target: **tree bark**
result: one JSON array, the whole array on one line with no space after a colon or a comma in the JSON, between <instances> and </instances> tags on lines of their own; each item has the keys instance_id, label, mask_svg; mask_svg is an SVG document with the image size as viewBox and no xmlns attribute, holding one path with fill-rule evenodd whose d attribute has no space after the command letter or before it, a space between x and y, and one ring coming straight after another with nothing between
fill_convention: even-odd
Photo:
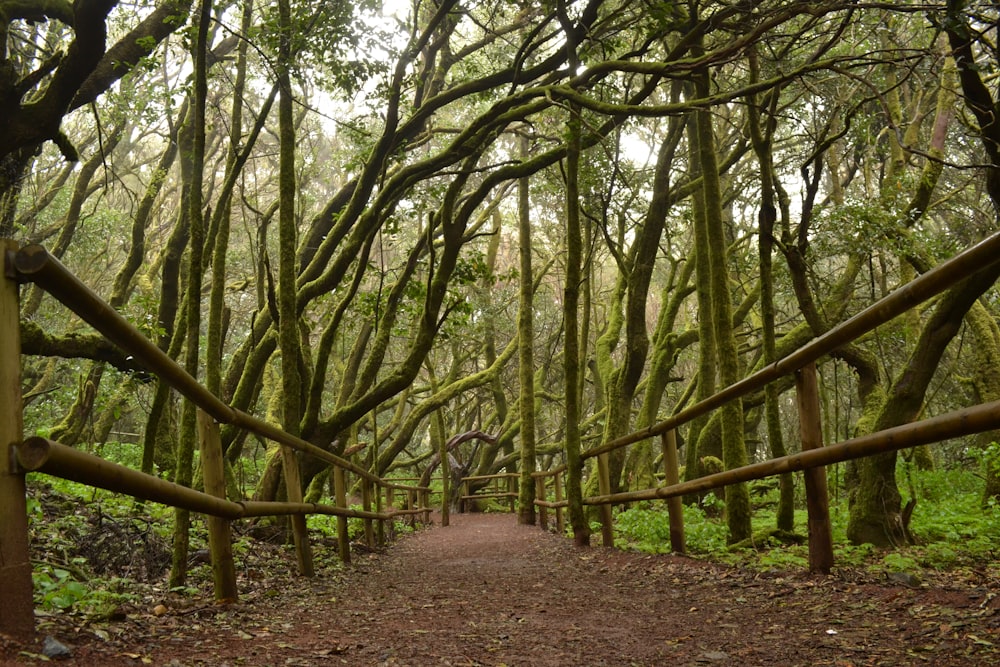
<instances>
[{"instance_id":1,"label":"tree bark","mask_svg":"<svg viewBox=\"0 0 1000 667\"><path fill-rule=\"evenodd\" d=\"M200 295L203 276L203 258L205 238L202 190L205 154L207 83L207 63L209 24L211 19L212 0L202 0L197 25L197 35L194 47L194 73L192 149L192 168L188 211L190 247L187 286L185 301L186 324L185 369L192 377L198 377L200 364L199 357L201 313ZM191 486L193 481L193 459L197 433L197 415L195 405L186 399L183 404L178 441L174 482L183 486ZM172 560L169 582L171 587L183 586L186 580L189 542L190 512L176 508Z\"/></svg>"},{"instance_id":2,"label":"tree bark","mask_svg":"<svg viewBox=\"0 0 1000 667\"><path fill-rule=\"evenodd\" d=\"M767 365L777 361L776 342L773 264L772 260L775 224L778 215L777 198L781 201L782 215L788 216L787 196L778 189L782 186L775 176L771 141L774 124L772 120L765 125L761 120L760 102L754 94L748 101L748 122L753 146L758 158L761 189L761 200L758 215L758 247L763 349L762 364ZM787 455L781 428L778 384L770 383L765 389L765 414L767 438L771 457L777 458ZM794 480L790 472L779 476L779 501L776 519L777 529L791 532L794 528ZM751 76L754 81L759 74L756 49L752 48L748 54ZM778 94L777 90L771 92L772 105L777 99Z\"/></svg>"},{"instance_id":3,"label":"tree bark","mask_svg":"<svg viewBox=\"0 0 1000 667\"><path fill-rule=\"evenodd\" d=\"M519 389L518 405L521 425L520 436L520 473L518 507L518 522L525 525L536 525L535 497L536 489L532 474L536 469L535 436L534 351L534 327L533 323L534 291L533 286L530 199L530 180L523 176L518 182L519 303L518 308L518 367ZM523 135L520 141L521 156L526 159L529 152L528 139Z\"/></svg>"},{"instance_id":4,"label":"tree bark","mask_svg":"<svg viewBox=\"0 0 1000 667\"><path fill-rule=\"evenodd\" d=\"M719 378L723 387L735 384L740 378L740 366L733 328L726 238L722 214L722 198L716 154L711 110L700 110L695 113L701 171L704 194L704 216L701 222L703 241L698 245L701 251L708 245L710 277L711 315L719 369ZM727 470L747 465L747 455L744 440L742 400L733 400L720 409L723 462ZM729 543L739 542L751 536L751 514L749 493L746 483L727 486L725 490L726 513ZM704 72L696 77L696 89L701 97L707 97L709 93L708 73Z\"/></svg>"},{"instance_id":5,"label":"tree bark","mask_svg":"<svg viewBox=\"0 0 1000 667\"><path fill-rule=\"evenodd\" d=\"M582 252L578 184L582 127L578 106L570 105L568 122L568 146L566 160L566 273L564 287L564 366L566 409L566 430L565 441L567 468L567 497L571 524L575 544L582 547L590 545L590 529L582 501L582 471L580 426L581 412L581 398L580 383L581 367L579 333L579 300Z\"/></svg>"}]
</instances>

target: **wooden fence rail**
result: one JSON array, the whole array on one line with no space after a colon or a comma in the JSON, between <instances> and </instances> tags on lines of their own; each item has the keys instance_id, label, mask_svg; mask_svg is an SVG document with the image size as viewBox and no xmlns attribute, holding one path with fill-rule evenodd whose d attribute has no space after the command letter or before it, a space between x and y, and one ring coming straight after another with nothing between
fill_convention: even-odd
<instances>
[{"instance_id":1,"label":"wooden fence rail","mask_svg":"<svg viewBox=\"0 0 1000 667\"><path fill-rule=\"evenodd\" d=\"M464 507L471 501L478 499L506 499L509 511L514 512L518 495L517 489L518 473L497 473L489 475L474 475L461 478L462 488L462 494L458 497ZM484 492L479 491L473 492L470 485L475 482L487 482L488 489ZM500 484L506 480L507 488L501 488Z\"/></svg>"},{"instance_id":2,"label":"wooden fence rail","mask_svg":"<svg viewBox=\"0 0 1000 667\"><path fill-rule=\"evenodd\" d=\"M582 460L596 458L600 494L582 499L583 504L601 507L602 538L605 546L613 546L611 505L662 498L668 500L671 546L677 552L685 551L681 496L795 471L806 471L806 483L811 571L828 572L833 563L832 543L824 465L900 450L1000 428L1000 402L984 404L831 445L823 446L815 361L953 286L957 282L1000 261L1000 231L996 233L923 274L787 356L658 423L581 453ZM803 452L750 465L680 483L675 429L790 373L795 375ZM666 486L629 492L609 493L607 456L610 452L660 435ZM534 474L541 527L547 529L547 508L560 510L568 504L558 496L555 504L547 500L546 478L554 477L558 494L561 490L560 478L566 471L565 466Z\"/></svg>"},{"instance_id":3,"label":"wooden fence rail","mask_svg":"<svg viewBox=\"0 0 1000 667\"><path fill-rule=\"evenodd\" d=\"M1000 262L1000 231L987 238L898 288L890 294L781 359L707 398L650 427L636 431L580 454L584 460L666 433L731 401L763 388L766 384L793 373L848 343L853 341L919 304L941 293L959 281L981 270Z\"/></svg>"},{"instance_id":4,"label":"wooden fence rail","mask_svg":"<svg viewBox=\"0 0 1000 667\"><path fill-rule=\"evenodd\" d=\"M371 546L385 534L383 524L401 516L421 516L429 522L431 489L380 478L368 470L229 405L210 392L39 245L17 249L15 242L0 238L0 600L0 633L26 637L35 630L30 555L28 550L25 473L36 471L207 515L215 594L218 600L234 600L237 592L231 545L230 521L244 517L290 515L292 519L300 574L312 575L312 560L304 518L307 513L337 516L339 552L344 560L350 560L347 518L364 520L366 542ZM18 282L33 282L58 300L137 361L199 407L198 427L205 492L190 489L42 438L24 438L21 416ZM225 497L222 456L218 425L227 423L282 445L289 502L228 501ZM318 458L333 466L338 493L336 505L303 502L294 451ZM363 510L347 507L345 474L351 472L361 481ZM372 487L385 491L385 511L372 511ZM406 509L394 509L395 490L406 493ZM371 522L379 521L377 535Z\"/></svg>"}]
</instances>

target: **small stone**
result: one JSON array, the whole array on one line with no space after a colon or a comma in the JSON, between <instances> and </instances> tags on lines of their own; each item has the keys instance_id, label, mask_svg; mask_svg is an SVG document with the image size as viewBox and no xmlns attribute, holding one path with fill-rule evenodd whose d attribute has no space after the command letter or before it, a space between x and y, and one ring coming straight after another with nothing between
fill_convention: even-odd
<instances>
[{"instance_id":1,"label":"small stone","mask_svg":"<svg viewBox=\"0 0 1000 667\"><path fill-rule=\"evenodd\" d=\"M43 642L43 654L49 658L67 658L72 655L72 651L66 646L52 636L46 636Z\"/></svg>"},{"instance_id":2,"label":"small stone","mask_svg":"<svg viewBox=\"0 0 1000 667\"><path fill-rule=\"evenodd\" d=\"M919 588L921 584L921 580L916 575L905 572L893 572L888 575L890 581L910 587L915 588Z\"/></svg>"},{"instance_id":3,"label":"small stone","mask_svg":"<svg viewBox=\"0 0 1000 667\"><path fill-rule=\"evenodd\" d=\"M169 611L167 607L162 604L158 604L152 610L154 615L158 617L165 615Z\"/></svg>"},{"instance_id":4,"label":"small stone","mask_svg":"<svg viewBox=\"0 0 1000 667\"><path fill-rule=\"evenodd\" d=\"M726 653L721 651L709 651L702 654L695 660L700 663L709 662L716 662L729 660L730 656Z\"/></svg>"}]
</instances>

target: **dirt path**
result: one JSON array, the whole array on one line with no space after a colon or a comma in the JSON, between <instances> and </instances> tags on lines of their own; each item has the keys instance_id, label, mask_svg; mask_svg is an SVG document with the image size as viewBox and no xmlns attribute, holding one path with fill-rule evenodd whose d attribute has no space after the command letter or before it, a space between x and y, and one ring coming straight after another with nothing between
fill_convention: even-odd
<instances>
[{"instance_id":1,"label":"dirt path","mask_svg":"<svg viewBox=\"0 0 1000 667\"><path fill-rule=\"evenodd\" d=\"M757 573L721 567L686 558L632 554L602 549L578 550L568 540L517 524L511 515L454 516L451 527L422 531L399 540L386 554L357 555L355 565L312 580L290 577L280 581L244 582L240 605L173 609L158 618L145 610L104 628L85 628L61 639L75 648L68 665L653 665L1000 665L1000 600L985 585L942 588L912 588L872 582L845 572L821 579L798 573Z\"/></svg>"}]
</instances>

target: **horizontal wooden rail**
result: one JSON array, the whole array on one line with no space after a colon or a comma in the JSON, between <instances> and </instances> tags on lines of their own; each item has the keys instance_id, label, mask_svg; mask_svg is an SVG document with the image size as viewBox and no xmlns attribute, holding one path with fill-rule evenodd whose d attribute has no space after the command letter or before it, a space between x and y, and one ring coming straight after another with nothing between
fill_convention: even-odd
<instances>
[{"instance_id":1,"label":"horizontal wooden rail","mask_svg":"<svg viewBox=\"0 0 1000 667\"><path fill-rule=\"evenodd\" d=\"M349 471L376 484L383 484L381 478L350 461L285 432L278 427L230 406L209 391L80 280L42 246L30 245L15 252L7 264L15 269L13 278L23 282L32 282L53 296L125 352L133 356L138 364L160 377L220 423L231 424L292 448Z\"/></svg>"},{"instance_id":2,"label":"horizontal wooden rail","mask_svg":"<svg viewBox=\"0 0 1000 667\"><path fill-rule=\"evenodd\" d=\"M420 491L434 493L438 492L430 487L422 486L415 486L391 483L383 482L382 483L383 488L390 488L395 490L408 491Z\"/></svg>"},{"instance_id":3,"label":"horizontal wooden rail","mask_svg":"<svg viewBox=\"0 0 1000 667\"><path fill-rule=\"evenodd\" d=\"M461 478L461 482L485 481L492 480L507 479L511 478L515 479L519 477L519 473L496 473L498 474L486 475L469 476Z\"/></svg>"},{"instance_id":4,"label":"horizontal wooden rail","mask_svg":"<svg viewBox=\"0 0 1000 667\"><path fill-rule=\"evenodd\" d=\"M553 509L567 508L569 504L568 501L563 500L558 502L539 500L537 499L533 501L535 506Z\"/></svg>"},{"instance_id":5,"label":"horizontal wooden rail","mask_svg":"<svg viewBox=\"0 0 1000 667\"><path fill-rule=\"evenodd\" d=\"M33 282L57 299L125 352L133 356L138 364L162 378L170 385L197 404L220 423L231 423L235 420L232 408L202 386L171 358L148 339L40 245L29 245L12 254L7 263L7 267L13 267L15 275L9 276L22 282Z\"/></svg>"},{"instance_id":6,"label":"horizontal wooden rail","mask_svg":"<svg viewBox=\"0 0 1000 667\"><path fill-rule=\"evenodd\" d=\"M472 500L494 498L517 498L519 494L512 492L497 492L493 493L484 493L459 496L461 500Z\"/></svg>"},{"instance_id":7,"label":"horizontal wooden rail","mask_svg":"<svg viewBox=\"0 0 1000 667\"><path fill-rule=\"evenodd\" d=\"M611 505L638 501L669 498L697 492L701 492L784 473L804 470L887 452L928 444L1000 428L1000 401L994 401L881 431L842 442L710 475L690 481L658 488L587 497L582 502L588 505Z\"/></svg>"},{"instance_id":8,"label":"horizontal wooden rail","mask_svg":"<svg viewBox=\"0 0 1000 667\"><path fill-rule=\"evenodd\" d=\"M969 248L897 289L892 293L783 358L661 422L618 438L581 454L581 459L588 459L670 431L735 399L762 388L768 383L795 371L844 345L947 289L960 280L1000 261L1000 232L996 232L979 243Z\"/></svg>"},{"instance_id":9,"label":"horizontal wooden rail","mask_svg":"<svg viewBox=\"0 0 1000 667\"><path fill-rule=\"evenodd\" d=\"M388 513L390 518L398 516L402 516L422 514L429 512L429 510L425 508L414 508L416 509L402 510L394 510Z\"/></svg>"},{"instance_id":10,"label":"horizontal wooden rail","mask_svg":"<svg viewBox=\"0 0 1000 667\"><path fill-rule=\"evenodd\" d=\"M26 472L43 472L50 475L104 489L116 491L142 499L223 518L235 519L241 516L242 509L237 503L213 496L103 459L88 453L39 437L31 437L16 445L15 450L18 464Z\"/></svg>"},{"instance_id":11,"label":"horizontal wooden rail","mask_svg":"<svg viewBox=\"0 0 1000 667\"><path fill-rule=\"evenodd\" d=\"M319 503L272 502L254 501L240 501L236 503L244 507L244 511L239 518L245 518L261 516L296 515L317 514L375 520L387 520L391 518L390 513L380 513L341 507Z\"/></svg>"},{"instance_id":12,"label":"horizontal wooden rail","mask_svg":"<svg viewBox=\"0 0 1000 667\"><path fill-rule=\"evenodd\" d=\"M150 501L227 519L298 514L320 514L389 521L396 512L379 513L315 503L243 501L235 502L220 498L140 472L50 440L33 436L16 445L15 452L18 464L26 472L40 472L65 479Z\"/></svg>"}]
</instances>

